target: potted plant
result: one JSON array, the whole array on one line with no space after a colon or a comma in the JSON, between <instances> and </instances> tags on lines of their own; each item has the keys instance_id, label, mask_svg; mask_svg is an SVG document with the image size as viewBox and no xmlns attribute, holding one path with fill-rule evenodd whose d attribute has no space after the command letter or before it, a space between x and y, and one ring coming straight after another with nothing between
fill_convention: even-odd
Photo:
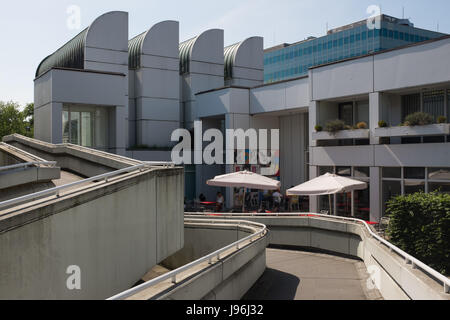
<instances>
[{"instance_id":1,"label":"potted plant","mask_svg":"<svg viewBox=\"0 0 450 320\"><path fill-rule=\"evenodd\" d=\"M329 121L326 126L325 130L330 133L333 134L335 134L340 131L345 130L346 126L345 122L341 120L337 119L338 120Z\"/></svg>"},{"instance_id":2,"label":"potted plant","mask_svg":"<svg viewBox=\"0 0 450 320\"><path fill-rule=\"evenodd\" d=\"M417 112L410 115L405 118L404 126L423 126L433 124L433 117L429 114L421 112Z\"/></svg>"}]
</instances>

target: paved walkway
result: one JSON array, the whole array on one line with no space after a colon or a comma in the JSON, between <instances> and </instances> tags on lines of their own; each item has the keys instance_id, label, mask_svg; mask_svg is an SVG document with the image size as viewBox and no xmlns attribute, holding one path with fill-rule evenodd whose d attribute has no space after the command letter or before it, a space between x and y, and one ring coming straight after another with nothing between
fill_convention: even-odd
<instances>
[{"instance_id":1,"label":"paved walkway","mask_svg":"<svg viewBox=\"0 0 450 320\"><path fill-rule=\"evenodd\" d=\"M267 270L254 286L248 292L243 299L248 300L370 300L381 299L380 293L376 290L369 290L366 285L368 276L365 266L361 261L344 258L325 254L286 250L267 249Z\"/></svg>"}]
</instances>

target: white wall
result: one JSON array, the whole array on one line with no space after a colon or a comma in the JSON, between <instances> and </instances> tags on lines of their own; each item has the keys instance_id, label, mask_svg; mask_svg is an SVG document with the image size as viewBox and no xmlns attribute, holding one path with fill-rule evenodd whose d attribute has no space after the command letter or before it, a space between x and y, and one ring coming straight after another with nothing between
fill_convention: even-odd
<instances>
[{"instance_id":1,"label":"white wall","mask_svg":"<svg viewBox=\"0 0 450 320\"><path fill-rule=\"evenodd\" d=\"M448 62L448 55L450 51L450 38L432 42L422 45L414 46L377 55L374 56L374 77L375 81L374 86L374 91L382 91L441 83L450 81L450 65Z\"/></svg>"},{"instance_id":2,"label":"white wall","mask_svg":"<svg viewBox=\"0 0 450 320\"><path fill-rule=\"evenodd\" d=\"M312 94L312 100L324 100L338 97L342 97L366 94L373 91L373 60L373 56L362 58L334 64L318 68L313 69L309 72L311 78L310 82Z\"/></svg>"},{"instance_id":3,"label":"white wall","mask_svg":"<svg viewBox=\"0 0 450 320\"><path fill-rule=\"evenodd\" d=\"M172 132L180 127L179 48L178 50L179 38L179 23L175 21L164 21L155 25L145 34L145 38L142 45L142 50L140 59L141 63L140 68L135 71L134 85L135 89L133 98L135 99L135 110L130 109L130 113L135 112L137 137L135 141L137 145L146 145L150 147L156 146L161 147L167 147L171 145L170 139Z\"/></svg>"},{"instance_id":4,"label":"white wall","mask_svg":"<svg viewBox=\"0 0 450 320\"><path fill-rule=\"evenodd\" d=\"M257 114L270 112L289 111L287 110L306 108L309 106L309 79L306 77L301 79L270 85L268 85L252 89L250 96L250 114Z\"/></svg>"},{"instance_id":5,"label":"white wall","mask_svg":"<svg viewBox=\"0 0 450 320\"><path fill-rule=\"evenodd\" d=\"M155 265L182 248L184 244L183 229L183 204L184 188L183 171L178 169L161 172L143 173L138 177L130 178L126 181L111 183L96 190L72 197L66 197L62 200L47 206L29 209L27 214L38 215L38 219L25 223L11 224L7 231L3 227L9 225L7 220L0 221L0 251L2 255L0 262L0 299L104 299L130 288ZM68 277L67 268L73 265L79 266L81 270L81 290L68 290L66 284Z\"/></svg>"}]
</instances>

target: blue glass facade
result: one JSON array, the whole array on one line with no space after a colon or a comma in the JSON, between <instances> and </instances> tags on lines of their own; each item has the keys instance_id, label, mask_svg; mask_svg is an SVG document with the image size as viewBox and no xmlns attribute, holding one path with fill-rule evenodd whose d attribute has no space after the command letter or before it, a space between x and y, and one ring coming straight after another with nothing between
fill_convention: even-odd
<instances>
[{"instance_id":1,"label":"blue glass facade","mask_svg":"<svg viewBox=\"0 0 450 320\"><path fill-rule=\"evenodd\" d=\"M408 44L420 42L443 36L445 34L416 28L410 25L400 24L398 19L383 15L381 21L380 28L376 29L369 29L365 21L360 22L348 27L345 27L341 30L337 29L322 37L304 41L277 49L270 49L266 50L264 58L264 79L265 83L269 83L307 75L310 67L364 55L403 46Z\"/></svg>"}]
</instances>

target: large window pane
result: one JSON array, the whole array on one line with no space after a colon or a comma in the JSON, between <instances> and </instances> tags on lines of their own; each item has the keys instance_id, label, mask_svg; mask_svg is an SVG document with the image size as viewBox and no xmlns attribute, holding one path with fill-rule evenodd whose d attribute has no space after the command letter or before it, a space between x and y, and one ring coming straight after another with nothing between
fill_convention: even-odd
<instances>
[{"instance_id":1,"label":"large window pane","mask_svg":"<svg viewBox=\"0 0 450 320\"><path fill-rule=\"evenodd\" d=\"M330 206L329 196L328 195L326 196L319 196L319 211L322 212L322 211L326 211L330 214L331 213ZM331 196L331 204L333 207L333 196Z\"/></svg>"},{"instance_id":2,"label":"large window pane","mask_svg":"<svg viewBox=\"0 0 450 320\"><path fill-rule=\"evenodd\" d=\"M387 204L388 201L397 196L401 195L401 182L399 181L383 181L383 202L384 206L383 210L384 214L386 212Z\"/></svg>"},{"instance_id":3,"label":"large window pane","mask_svg":"<svg viewBox=\"0 0 450 320\"><path fill-rule=\"evenodd\" d=\"M386 167L382 169L382 174L383 178L389 178L400 179L401 177L401 168L390 167Z\"/></svg>"},{"instance_id":4,"label":"large window pane","mask_svg":"<svg viewBox=\"0 0 450 320\"><path fill-rule=\"evenodd\" d=\"M350 217L351 215L351 193L342 193L336 195L337 202L336 207L337 205L337 216Z\"/></svg>"},{"instance_id":5,"label":"large window pane","mask_svg":"<svg viewBox=\"0 0 450 320\"><path fill-rule=\"evenodd\" d=\"M351 172L351 167L337 167L336 170L336 174L340 176L344 176L351 177L352 173Z\"/></svg>"},{"instance_id":6,"label":"large window pane","mask_svg":"<svg viewBox=\"0 0 450 320\"><path fill-rule=\"evenodd\" d=\"M80 113L78 112L70 112L70 143L76 145L80 145Z\"/></svg>"},{"instance_id":7,"label":"large window pane","mask_svg":"<svg viewBox=\"0 0 450 320\"><path fill-rule=\"evenodd\" d=\"M411 114L418 112L420 112L421 105L420 98L420 94L411 94L413 95L408 95L402 96L402 122L404 122L406 117Z\"/></svg>"},{"instance_id":8,"label":"large window pane","mask_svg":"<svg viewBox=\"0 0 450 320\"><path fill-rule=\"evenodd\" d=\"M444 116L445 114L445 98L444 91L442 90L436 90L438 91L433 91L424 93L423 98L423 106L424 112L429 114L433 116L434 120L436 121L439 116Z\"/></svg>"},{"instance_id":9,"label":"large window pane","mask_svg":"<svg viewBox=\"0 0 450 320\"><path fill-rule=\"evenodd\" d=\"M428 179L431 180L446 180L450 181L450 168L428 168Z\"/></svg>"},{"instance_id":10,"label":"large window pane","mask_svg":"<svg viewBox=\"0 0 450 320\"><path fill-rule=\"evenodd\" d=\"M330 167L324 166L323 167L319 167L319 176L326 175L324 174L329 173L333 174L334 172L334 167Z\"/></svg>"},{"instance_id":11,"label":"large window pane","mask_svg":"<svg viewBox=\"0 0 450 320\"><path fill-rule=\"evenodd\" d=\"M429 183L429 192L433 192L436 191L438 192L450 194L450 181L446 182L435 182Z\"/></svg>"},{"instance_id":12,"label":"large window pane","mask_svg":"<svg viewBox=\"0 0 450 320\"><path fill-rule=\"evenodd\" d=\"M87 147L93 147L93 113L89 112L82 112L81 115L81 145Z\"/></svg>"},{"instance_id":13,"label":"large window pane","mask_svg":"<svg viewBox=\"0 0 450 320\"><path fill-rule=\"evenodd\" d=\"M346 126L347 125L353 126L353 103L347 103L345 104L340 104L339 107L339 119L345 122Z\"/></svg>"},{"instance_id":14,"label":"large window pane","mask_svg":"<svg viewBox=\"0 0 450 320\"><path fill-rule=\"evenodd\" d=\"M425 181L419 181L405 180L405 194L412 194L420 192L425 192Z\"/></svg>"},{"instance_id":15,"label":"large window pane","mask_svg":"<svg viewBox=\"0 0 450 320\"><path fill-rule=\"evenodd\" d=\"M355 177L364 178L370 178L370 168L368 167L355 167L354 171L354 175Z\"/></svg>"},{"instance_id":16,"label":"large window pane","mask_svg":"<svg viewBox=\"0 0 450 320\"><path fill-rule=\"evenodd\" d=\"M354 192L355 213L355 217L362 220L369 221L370 219L370 187L367 188L367 189Z\"/></svg>"},{"instance_id":17,"label":"large window pane","mask_svg":"<svg viewBox=\"0 0 450 320\"><path fill-rule=\"evenodd\" d=\"M355 124L362 122L364 122L367 124L369 124L369 101L360 101L356 103L356 119Z\"/></svg>"},{"instance_id":18,"label":"large window pane","mask_svg":"<svg viewBox=\"0 0 450 320\"><path fill-rule=\"evenodd\" d=\"M70 126L69 121L69 112L67 111L63 111L63 117L62 121L63 129L63 143L69 143L70 133L70 129L69 131Z\"/></svg>"},{"instance_id":19,"label":"large window pane","mask_svg":"<svg viewBox=\"0 0 450 320\"><path fill-rule=\"evenodd\" d=\"M412 168L405 168L405 179L425 179L425 168L416 168L410 167Z\"/></svg>"}]
</instances>

